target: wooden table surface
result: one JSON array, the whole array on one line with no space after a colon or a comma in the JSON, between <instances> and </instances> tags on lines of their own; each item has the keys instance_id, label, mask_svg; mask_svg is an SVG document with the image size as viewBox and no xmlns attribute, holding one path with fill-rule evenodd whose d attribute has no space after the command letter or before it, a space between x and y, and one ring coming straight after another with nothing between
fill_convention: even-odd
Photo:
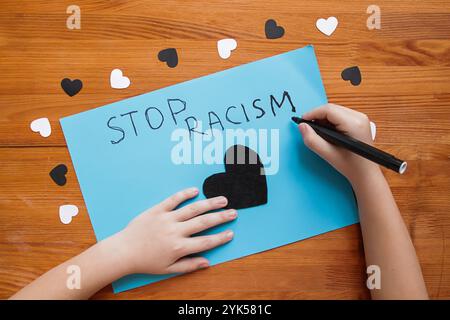
<instances>
[{"instance_id":1,"label":"wooden table surface","mask_svg":"<svg viewBox=\"0 0 450 320\"><path fill-rule=\"evenodd\" d=\"M311 44L315 47L329 100L366 113L378 126L376 145L409 161L409 170L402 176L385 171L418 253L431 298L450 299L450 8L448 0L376 1L381 10L381 30L368 30L366 25L368 1L302 1L292 0L270 1L143 1L108 1L90 0L33 1L1 0L0 8L0 298L6 298L47 270L87 248L95 242L94 235L59 123L59 118L211 73ZM116 295L108 285L93 298L123 299L232 298L291 298L295 299L326 298L366 299L370 297L365 285L366 278L362 239L358 224L293 244L229 262L201 271L171 279ZM109 76L113 68L121 68L133 82L126 90L111 90ZM157 52L167 47L178 48L180 64L172 70L157 60ZM239 46L228 60L219 59L216 46L217 39L236 38ZM339 26L330 38L315 29L316 18L338 16ZM81 30L66 29L66 7L74 3L81 7ZM60 162L69 166L68 183L61 188L51 181L48 172ZM30 130L30 121L40 117L48 117L52 125L52 135L45 139ZM264 22L272 17L287 30L283 38L272 40L265 39ZM59 222L58 207L68 203L76 204L81 212L68 226ZM361 86L353 86L340 78L342 69L354 65L360 66L363 78ZM60 81L65 77L82 79L84 86L79 94L71 98L61 90Z\"/></svg>"}]
</instances>

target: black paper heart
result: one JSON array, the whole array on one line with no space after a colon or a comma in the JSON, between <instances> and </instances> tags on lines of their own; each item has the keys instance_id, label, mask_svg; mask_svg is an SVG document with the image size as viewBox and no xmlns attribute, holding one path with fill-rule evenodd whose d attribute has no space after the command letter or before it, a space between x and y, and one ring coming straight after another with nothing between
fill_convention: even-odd
<instances>
[{"instance_id":1,"label":"black paper heart","mask_svg":"<svg viewBox=\"0 0 450 320\"><path fill-rule=\"evenodd\" d=\"M274 39L281 38L284 34L284 28L280 26L277 26L276 20L270 19L266 21L265 26L265 30L266 38L270 39Z\"/></svg>"},{"instance_id":2,"label":"black paper heart","mask_svg":"<svg viewBox=\"0 0 450 320\"><path fill-rule=\"evenodd\" d=\"M353 86L358 86L361 82L362 78L360 70L358 66L352 66L354 67L350 67L343 70L341 74L342 79L346 81L350 81Z\"/></svg>"},{"instance_id":3,"label":"black paper heart","mask_svg":"<svg viewBox=\"0 0 450 320\"><path fill-rule=\"evenodd\" d=\"M68 171L67 166L63 164L59 164L51 170L49 174L52 179L56 184L60 186L64 186L66 183L66 179L65 175L66 175Z\"/></svg>"},{"instance_id":4,"label":"black paper heart","mask_svg":"<svg viewBox=\"0 0 450 320\"><path fill-rule=\"evenodd\" d=\"M253 207L267 203L267 186L266 177L264 173L264 167L257 153L250 148L240 145L234 145L227 150L224 160L225 166L225 172L212 175L205 179L203 186L203 193L208 198L219 196L225 196L228 200L227 208L239 209Z\"/></svg>"},{"instance_id":5,"label":"black paper heart","mask_svg":"<svg viewBox=\"0 0 450 320\"><path fill-rule=\"evenodd\" d=\"M177 52L175 48L166 48L168 49L161 50L158 55L158 59L162 62L166 62L167 66L168 66L171 68L173 68L177 66L178 62L178 57Z\"/></svg>"},{"instance_id":6,"label":"black paper heart","mask_svg":"<svg viewBox=\"0 0 450 320\"><path fill-rule=\"evenodd\" d=\"M82 88L82 81L78 79L72 80L71 80L68 78L64 78L61 82L61 86L67 95L71 96L71 97L77 94Z\"/></svg>"}]
</instances>

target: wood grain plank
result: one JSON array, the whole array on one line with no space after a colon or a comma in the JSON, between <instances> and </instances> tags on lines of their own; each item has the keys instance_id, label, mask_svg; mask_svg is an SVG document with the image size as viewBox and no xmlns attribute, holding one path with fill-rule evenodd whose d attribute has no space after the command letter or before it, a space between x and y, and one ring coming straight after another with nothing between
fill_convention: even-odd
<instances>
[{"instance_id":1,"label":"wood grain plank","mask_svg":"<svg viewBox=\"0 0 450 320\"><path fill-rule=\"evenodd\" d=\"M377 125L376 145L407 160L409 167L405 176L384 170L417 250L430 296L437 299L450 298L450 102L450 7L445 0L376 1L382 12L382 30L369 31L366 26L368 3L357 0L293 1L211 0L206 4L199 0L140 0L126 1L76 0L82 11L82 29L70 31L65 26L69 2L37 0L23 2L3 0L0 6L0 188L0 298L6 298L47 270L95 243L95 238L58 120L63 117L123 99L311 44L315 47L329 100L366 113ZM365 286L363 245L358 224L286 246L226 263L198 272L115 295L109 286L99 292L94 299L332 299L366 299L370 296ZM218 59L216 41L226 36L238 39L238 48L228 60ZM112 90L109 84L109 74L113 68L121 68L133 83L127 90ZM156 59L158 51L169 46L179 50L180 64L176 69L170 69ZM30 122L37 117L49 117L54 132L46 140L30 130ZM339 26L332 37L326 37L315 28L316 18L338 16ZM60 80L66 77L83 79L84 89L71 99L60 89ZM285 37L275 40L264 39L264 21L275 18L286 30ZM58 187L49 179L48 172L60 162L69 166L67 186ZM354 87L340 78L341 69L358 64L364 79L360 86ZM60 224L57 207L68 203L76 204L81 211L70 225Z\"/></svg>"},{"instance_id":2,"label":"wood grain plank","mask_svg":"<svg viewBox=\"0 0 450 320\"><path fill-rule=\"evenodd\" d=\"M82 0L77 4L83 8L83 32L68 33L64 28L67 16L65 12L67 5L62 3L51 7L42 3L30 4L24 12L6 6L0 14L5 26L3 31L11 38L20 36L27 38L32 36L34 30L38 29L42 31L42 38L63 39L174 39L178 38L201 39L215 39L232 36L240 38L257 39L264 38L264 22L270 18L276 18L287 30L285 38L290 39L301 38L311 41L325 37L315 29L315 20L323 14L333 14L339 17L341 23L333 38L338 41L346 39L350 33L354 41L373 36L386 39L402 39L406 37L418 39L447 39L450 29L447 23L450 13L445 1L434 2L437 11L423 9L423 4L416 7L407 6L405 2L394 1L394 5L388 5L393 1L379 1L378 5L382 8L383 32L370 33L366 26L367 15L366 11L368 4L353 0L345 5L336 1L323 1L321 5L310 8L305 3L292 1L272 2L252 1L245 4L240 1L234 1L232 6L225 1L209 3L206 9L201 1L135 2L128 4L124 1L116 1L107 5L101 3L98 7L84 6Z\"/></svg>"}]
</instances>

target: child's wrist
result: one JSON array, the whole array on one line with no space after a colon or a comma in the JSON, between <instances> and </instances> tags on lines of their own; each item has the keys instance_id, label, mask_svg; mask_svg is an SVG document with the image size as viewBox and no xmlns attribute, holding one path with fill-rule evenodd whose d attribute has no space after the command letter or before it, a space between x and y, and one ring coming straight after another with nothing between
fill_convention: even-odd
<instances>
[{"instance_id":1,"label":"child's wrist","mask_svg":"<svg viewBox=\"0 0 450 320\"><path fill-rule=\"evenodd\" d=\"M351 177L349 177L349 181L355 191L371 184L375 180L380 179L384 179L383 173L378 165L366 159L365 162L362 166L358 168L359 169L354 171Z\"/></svg>"},{"instance_id":2,"label":"child's wrist","mask_svg":"<svg viewBox=\"0 0 450 320\"><path fill-rule=\"evenodd\" d=\"M112 278L111 282L116 280L129 274L133 274L132 267L129 257L128 258L129 253L124 241L123 232L119 232L97 243L98 249L100 253L99 255L101 259L105 259L107 261L107 265L110 266L109 270L105 270L105 272L110 272Z\"/></svg>"}]
</instances>

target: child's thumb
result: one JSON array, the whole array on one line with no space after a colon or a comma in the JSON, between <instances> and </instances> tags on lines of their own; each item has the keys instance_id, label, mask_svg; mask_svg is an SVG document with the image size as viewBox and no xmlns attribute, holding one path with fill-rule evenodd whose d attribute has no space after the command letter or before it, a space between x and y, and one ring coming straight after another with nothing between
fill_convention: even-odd
<instances>
[{"instance_id":1,"label":"child's thumb","mask_svg":"<svg viewBox=\"0 0 450 320\"><path fill-rule=\"evenodd\" d=\"M323 158L328 161L332 155L334 151L334 147L317 134L307 123L302 123L299 125L299 129L302 135L305 145L310 149Z\"/></svg>"}]
</instances>

